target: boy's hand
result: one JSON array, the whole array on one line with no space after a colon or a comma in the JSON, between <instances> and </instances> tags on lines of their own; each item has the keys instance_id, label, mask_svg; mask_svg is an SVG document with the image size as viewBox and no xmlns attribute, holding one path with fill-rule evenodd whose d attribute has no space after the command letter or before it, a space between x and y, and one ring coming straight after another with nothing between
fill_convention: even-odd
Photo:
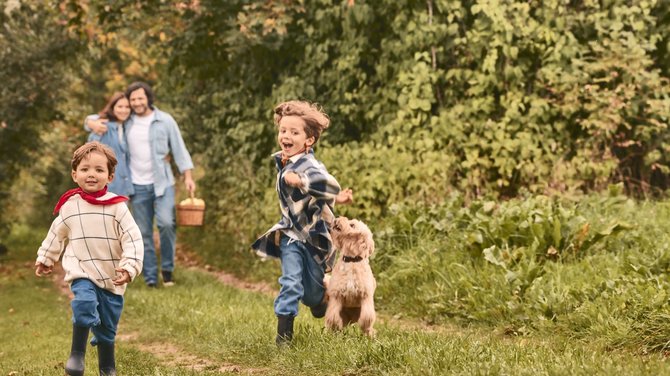
<instances>
[{"instance_id":1,"label":"boy's hand","mask_svg":"<svg viewBox=\"0 0 670 376\"><path fill-rule=\"evenodd\" d=\"M303 186L302 180L300 179L299 175L293 172L287 172L284 176L284 180L288 185L293 187L300 188Z\"/></svg>"},{"instance_id":2,"label":"boy's hand","mask_svg":"<svg viewBox=\"0 0 670 376\"><path fill-rule=\"evenodd\" d=\"M348 188L347 189L341 190L337 195L335 200L336 204L349 204L353 202L353 193L352 189Z\"/></svg>"},{"instance_id":3,"label":"boy's hand","mask_svg":"<svg viewBox=\"0 0 670 376\"><path fill-rule=\"evenodd\" d=\"M119 286L130 282L131 280L129 273L125 269L119 268L114 269L117 273L116 278L113 278L112 281L115 286Z\"/></svg>"},{"instance_id":4,"label":"boy's hand","mask_svg":"<svg viewBox=\"0 0 670 376\"><path fill-rule=\"evenodd\" d=\"M45 264L41 263L36 263L35 266L36 266L35 275L39 277L45 276L51 274L53 270L53 266L46 266Z\"/></svg>"}]
</instances>

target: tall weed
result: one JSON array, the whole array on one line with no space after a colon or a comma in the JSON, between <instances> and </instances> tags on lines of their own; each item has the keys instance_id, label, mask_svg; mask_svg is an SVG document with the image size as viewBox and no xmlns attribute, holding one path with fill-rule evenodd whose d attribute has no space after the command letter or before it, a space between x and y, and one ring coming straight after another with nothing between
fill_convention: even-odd
<instances>
[{"instance_id":1,"label":"tall weed","mask_svg":"<svg viewBox=\"0 0 670 376\"><path fill-rule=\"evenodd\" d=\"M620 195L616 186L608 194L583 197L576 201L539 196L502 202L478 201L466 206L458 195L452 196L441 205L424 208L396 206L380 226L377 236L379 253L373 263L378 273L378 304L398 314L418 316L430 322L440 322L453 318L472 324L491 325L511 334L521 335L542 329L560 330L577 339L596 338L611 347L632 346L649 350L665 349L668 339L662 335L668 329L659 318L669 312L666 290L670 286L666 274L669 268L668 239L665 228L670 224L669 203L635 202Z\"/></svg>"}]
</instances>

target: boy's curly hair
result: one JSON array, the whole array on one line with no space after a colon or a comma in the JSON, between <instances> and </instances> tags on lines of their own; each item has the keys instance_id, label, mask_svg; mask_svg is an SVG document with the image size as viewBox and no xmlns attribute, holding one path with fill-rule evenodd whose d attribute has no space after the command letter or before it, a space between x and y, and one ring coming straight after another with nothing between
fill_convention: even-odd
<instances>
[{"instance_id":1,"label":"boy's curly hair","mask_svg":"<svg viewBox=\"0 0 670 376\"><path fill-rule=\"evenodd\" d=\"M107 164L110 175L114 173L116 166L118 162L116 158L113 150L109 147L97 141L93 141L85 144L76 149L73 155L71 162L71 166L73 171L75 171L83 159L93 152L97 152L103 154L107 159Z\"/></svg>"},{"instance_id":2,"label":"boy's curly hair","mask_svg":"<svg viewBox=\"0 0 670 376\"><path fill-rule=\"evenodd\" d=\"M307 137L314 137L316 144L321 134L330 124L330 119L317 104L304 101L291 100L277 105L274 110L274 123L278 126L282 118L286 116L297 116L303 119L306 125L305 130Z\"/></svg>"}]
</instances>

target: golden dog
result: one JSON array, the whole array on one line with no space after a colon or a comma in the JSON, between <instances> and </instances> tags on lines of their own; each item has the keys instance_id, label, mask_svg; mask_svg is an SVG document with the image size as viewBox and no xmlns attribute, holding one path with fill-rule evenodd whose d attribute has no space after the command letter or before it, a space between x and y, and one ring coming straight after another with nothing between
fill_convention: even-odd
<instances>
[{"instance_id":1,"label":"golden dog","mask_svg":"<svg viewBox=\"0 0 670 376\"><path fill-rule=\"evenodd\" d=\"M326 293L328 300L328 304L325 316L325 326L332 330L340 330L346 325L357 322L363 332L370 337L375 336L373 327L376 317L373 298L376 286L376 282L369 264L369 257L374 251L374 243L372 234L368 227L362 222L357 220L351 220L345 217L338 217L331 227L331 234L335 248L339 250L339 257L333 269L331 278L326 281Z\"/></svg>"}]
</instances>

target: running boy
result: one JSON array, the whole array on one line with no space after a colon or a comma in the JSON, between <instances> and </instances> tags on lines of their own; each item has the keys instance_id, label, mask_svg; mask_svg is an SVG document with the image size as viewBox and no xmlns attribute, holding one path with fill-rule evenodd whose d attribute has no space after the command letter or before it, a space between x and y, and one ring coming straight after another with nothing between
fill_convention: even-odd
<instances>
[{"instance_id":1,"label":"running boy","mask_svg":"<svg viewBox=\"0 0 670 376\"><path fill-rule=\"evenodd\" d=\"M73 314L73 331L71 353L65 367L66 375L83 375L86 344L90 330L95 334L90 344L97 345L100 375L116 375L114 351L115 336L124 301L123 296L127 284L141 272L144 252L141 233L124 202L127 198L107 191L107 184L113 180L117 161L112 149L98 142L89 142L75 150L71 163L73 180L80 187L68 191L62 195L53 213L59 215L53 222L46 238L37 252L36 276L49 275L61 255L65 243L62 265L66 274L64 280L69 282L74 298L71 303Z\"/></svg>"},{"instance_id":2,"label":"running boy","mask_svg":"<svg viewBox=\"0 0 670 376\"><path fill-rule=\"evenodd\" d=\"M273 155L278 171L276 185L282 217L280 221L271 228L252 245L259 255L280 258L282 274L279 280L281 287L273 306L278 322L276 344L289 344L293 336L293 322L298 313L299 301L310 307L313 316L319 318L324 316L327 305L324 301L325 289L323 285L324 273L332 268L334 254L328 225L333 219L333 206L335 202L347 203L352 201L351 190L341 191L338 182L327 171L324 165L315 158L312 148L318 140L321 134L329 125L329 118L316 105L301 101L290 101L279 104L274 110L274 122L278 129L277 141L282 150Z\"/></svg>"}]
</instances>

